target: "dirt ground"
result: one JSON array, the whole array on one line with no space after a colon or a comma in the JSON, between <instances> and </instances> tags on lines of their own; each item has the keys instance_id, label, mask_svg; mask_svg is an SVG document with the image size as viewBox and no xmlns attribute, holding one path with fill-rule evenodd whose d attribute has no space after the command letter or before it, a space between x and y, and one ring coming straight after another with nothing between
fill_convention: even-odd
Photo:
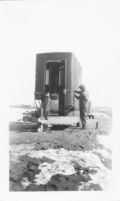
<instances>
[{"instance_id":1,"label":"dirt ground","mask_svg":"<svg viewBox=\"0 0 120 201\"><path fill-rule=\"evenodd\" d=\"M62 130L52 130L46 133L40 132L20 132L10 131L10 136L9 140L10 144L10 191L78 191L82 190L87 191L92 191L106 190L110 188L111 172L112 166L111 155L111 135L112 113L110 108L94 108L95 120L88 120L88 125L93 125L85 130L81 130L75 126L68 127ZM99 126L97 130L95 126L98 120Z\"/></svg>"}]
</instances>

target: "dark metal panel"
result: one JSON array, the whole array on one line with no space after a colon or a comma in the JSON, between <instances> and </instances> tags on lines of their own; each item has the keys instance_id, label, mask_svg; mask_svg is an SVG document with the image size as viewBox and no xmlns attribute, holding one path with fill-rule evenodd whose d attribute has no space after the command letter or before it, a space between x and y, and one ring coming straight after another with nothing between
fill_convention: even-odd
<instances>
[{"instance_id":1,"label":"dark metal panel","mask_svg":"<svg viewBox=\"0 0 120 201\"><path fill-rule=\"evenodd\" d=\"M72 79L71 81L72 77L71 73L72 65L71 67L72 63L72 53L68 58L65 63L65 91L66 89L65 98L65 111L66 115L69 111L70 109L71 111L72 104L72 100L71 102L72 97L71 86L72 88L71 83L72 85Z\"/></svg>"},{"instance_id":2,"label":"dark metal panel","mask_svg":"<svg viewBox=\"0 0 120 201\"><path fill-rule=\"evenodd\" d=\"M82 72L81 67L79 62L73 53L72 57L73 55L72 62L72 90L71 88L72 91L78 89L78 88L82 81ZM73 102L74 108L77 108L78 106L78 102L75 98L74 95L72 100Z\"/></svg>"},{"instance_id":3,"label":"dark metal panel","mask_svg":"<svg viewBox=\"0 0 120 201\"><path fill-rule=\"evenodd\" d=\"M61 116L65 116L65 64L64 62L64 67L63 65L60 69L62 82L60 86L59 87L59 115Z\"/></svg>"},{"instance_id":4,"label":"dark metal panel","mask_svg":"<svg viewBox=\"0 0 120 201\"><path fill-rule=\"evenodd\" d=\"M45 69L43 61L40 55L37 55L36 58L36 72L35 87L35 99L40 99L41 96L40 95L44 93L45 89Z\"/></svg>"}]
</instances>

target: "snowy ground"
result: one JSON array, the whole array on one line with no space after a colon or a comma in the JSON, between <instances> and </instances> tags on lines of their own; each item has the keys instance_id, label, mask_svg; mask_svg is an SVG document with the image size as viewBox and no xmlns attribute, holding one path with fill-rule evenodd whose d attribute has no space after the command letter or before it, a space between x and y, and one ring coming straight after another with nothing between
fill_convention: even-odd
<instances>
[{"instance_id":1,"label":"snowy ground","mask_svg":"<svg viewBox=\"0 0 120 201\"><path fill-rule=\"evenodd\" d=\"M42 133L24 132L20 133L14 132L10 132L10 191L68 191L77 190L75 191L86 190L90 191L93 190L110 190L111 182L110 184L111 176L111 157L112 141L110 133L111 131L111 116L107 109L103 111L95 111L96 116L95 120L88 121L88 129L84 130L80 130L79 128L69 127L64 130L54 131L46 133ZM95 121L99 121L99 128L95 130L94 124L95 126Z\"/></svg>"}]
</instances>

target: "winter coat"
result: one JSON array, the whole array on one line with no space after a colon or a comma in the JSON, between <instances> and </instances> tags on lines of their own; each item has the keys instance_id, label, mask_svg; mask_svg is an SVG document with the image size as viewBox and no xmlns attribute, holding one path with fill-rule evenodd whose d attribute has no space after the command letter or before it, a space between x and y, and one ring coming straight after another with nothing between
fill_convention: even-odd
<instances>
[{"instance_id":1,"label":"winter coat","mask_svg":"<svg viewBox=\"0 0 120 201\"><path fill-rule=\"evenodd\" d=\"M82 92L78 91L74 91L79 95L75 95L75 96L79 101L79 103L80 111L84 111L87 112L87 107L88 99L88 95L87 91L80 91Z\"/></svg>"}]
</instances>

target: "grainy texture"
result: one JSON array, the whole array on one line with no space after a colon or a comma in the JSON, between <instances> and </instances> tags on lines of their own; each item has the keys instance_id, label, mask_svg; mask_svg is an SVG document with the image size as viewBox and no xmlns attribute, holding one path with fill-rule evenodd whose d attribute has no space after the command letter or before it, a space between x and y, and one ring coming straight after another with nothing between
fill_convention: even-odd
<instances>
[{"instance_id":1,"label":"grainy texture","mask_svg":"<svg viewBox=\"0 0 120 201\"><path fill-rule=\"evenodd\" d=\"M81 130L78 128L73 127L69 127L63 130L54 130L51 132L45 133L23 132L10 132L10 191L70 191L85 190L89 191L93 190L97 191L106 189L109 183L109 175L111 171L112 166L111 157L111 149L105 142L109 143L109 139L111 130L111 121L112 121L110 108L109 110L101 109L97 110L93 111L97 114L94 121L99 121L99 128L95 130L95 127L89 128L85 130ZM91 124L93 121L91 119Z\"/></svg>"}]
</instances>

